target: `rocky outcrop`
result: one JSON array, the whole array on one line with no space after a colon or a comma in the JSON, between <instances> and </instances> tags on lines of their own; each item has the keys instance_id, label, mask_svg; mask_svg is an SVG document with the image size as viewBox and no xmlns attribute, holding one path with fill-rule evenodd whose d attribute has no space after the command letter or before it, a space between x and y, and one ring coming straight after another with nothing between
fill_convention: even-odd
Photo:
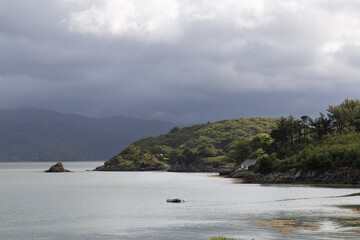
<instances>
[{"instance_id":1,"label":"rocky outcrop","mask_svg":"<svg viewBox=\"0 0 360 240\"><path fill-rule=\"evenodd\" d=\"M222 167L224 168L220 168L219 171L219 176L228 176L232 174L236 169L233 168L235 167Z\"/></svg>"},{"instance_id":2,"label":"rocky outcrop","mask_svg":"<svg viewBox=\"0 0 360 240\"><path fill-rule=\"evenodd\" d=\"M144 164L136 167L134 166L128 166L114 165L108 164L97 167L94 171L158 171L181 172L224 172L228 173L226 175L230 174L230 173L233 169L234 168L227 167L217 168L201 164L193 164L175 163L177 164L173 164L170 168L168 168L161 164L151 165L144 165Z\"/></svg>"},{"instance_id":3,"label":"rocky outcrop","mask_svg":"<svg viewBox=\"0 0 360 240\"><path fill-rule=\"evenodd\" d=\"M93 170L96 171L164 171L168 169L163 165L159 164L156 165L141 165L136 167L134 166L128 166L110 165L103 165L98 167Z\"/></svg>"},{"instance_id":4,"label":"rocky outcrop","mask_svg":"<svg viewBox=\"0 0 360 240\"><path fill-rule=\"evenodd\" d=\"M49 168L49 169L44 172L48 172L53 173L66 172L70 172L69 170L65 169L62 163L63 162L59 162L57 163Z\"/></svg>"},{"instance_id":5,"label":"rocky outcrop","mask_svg":"<svg viewBox=\"0 0 360 240\"><path fill-rule=\"evenodd\" d=\"M218 172L223 168L218 168L210 166L203 164L200 162L180 162L180 161L171 165L170 169L167 171L172 172Z\"/></svg>"},{"instance_id":6,"label":"rocky outcrop","mask_svg":"<svg viewBox=\"0 0 360 240\"><path fill-rule=\"evenodd\" d=\"M245 184L246 183L274 184L278 183L285 184L360 184L360 170L351 168L339 168L341 169L323 170L299 170L293 169L287 172L277 172L265 174L255 173L251 171L241 170L236 170L230 173L229 177L237 178L241 178Z\"/></svg>"}]
</instances>

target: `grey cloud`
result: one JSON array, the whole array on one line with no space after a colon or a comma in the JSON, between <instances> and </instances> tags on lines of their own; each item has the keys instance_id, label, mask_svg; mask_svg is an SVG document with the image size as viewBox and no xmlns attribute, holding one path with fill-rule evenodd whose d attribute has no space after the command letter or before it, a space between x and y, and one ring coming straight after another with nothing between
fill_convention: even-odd
<instances>
[{"instance_id":1,"label":"grey cloud","mask_svg":"<svg viewBox=\"0 0 360 240\"><path fill-rule=\"evenodd\" d=\"M341 3L337 1L322 1L314 5L310 12L298 12L294 15L279 8L267 23L249 28L238 28L220 19L197 21L179 20L183 34L175 41L165 41L149 42L129 36L105 36L79 33L69 31L68 20L73 11L77 11L80 4L63 1L17 1L3 0L0 9L0 107L34 107L101 116L118 114L143 118L159 118L180 122L211 121L237 117L315 114L326 109L327 105L337 103L348 97L357 97L355 89L359 88L357 77L359 52L357 47L350 48L348 41L340 52L324 54L324 59L319 58L321 46L328 41L333 41L330 27L323 29L327 24L321 22L323 16L329 17L339 11L352 11L351 8L336 9ZM326 60L332 58L341 64L326 65ZM354 0L354 8L360 9ZM357 29L351 28L355 33Z\"/></svg>"}]
</instances>

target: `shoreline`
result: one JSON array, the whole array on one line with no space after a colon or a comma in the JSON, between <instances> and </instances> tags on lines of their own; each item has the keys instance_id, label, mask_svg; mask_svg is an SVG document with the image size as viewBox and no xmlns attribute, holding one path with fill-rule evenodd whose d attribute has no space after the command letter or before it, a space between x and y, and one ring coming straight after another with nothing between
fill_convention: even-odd
<instances>
[{"instance_id":1,"label":"shoreline","mask_svg":"<svg viewBox=\"0 0 360 240\"><path fill-rule=\"evenodd\" d=\"M346 187L353 188L360 188L360 169L344 168L325 170L300 170L292 169L286 172L276 172L265 174L255 173L251 171L243 170L237 170L229 171L229 169L218 169L214 171L170 171L167 169L155 169L151 170L147 169L113 169L84 169L79 172L94 172L100 171L101 172L105 171L116 172L152 172L197 173L205 173L211 175L211 177L226 178L230 178L234 184L243 184L280 185L286 185L293 186L297 185L310 186L342 188ZM0 162L0 164L26 164L53 163L51 162L38 162L30 161L28 162ZM71 161L63 163L96 163L99 161Z\"/></svg>"},{"instance_id":2,"label":"shoreline","mask_svg":"<svg viewBox=\"0 0 360 240\"><path fill-rule=\"evenodd\" d=\"M266 184L284 184L295 185L299 184L303 185L334 186L360 186L360 169L356 169L348 168L344 167L344 168L325 170L316 170L292 169L286 172L274 172L263 174L241 169L239 170L235 170L230 173L225 177L233 178L235 183Z\"/></svg>"},{"instance_id":3,"label":"shoreline","mask_svg":"<svg viewBox=\"0 0 360 240\"><path fill-rule=\"evenodd\" d=\"M245 183L243 179L239 178L228 177L224 176L218 176L224 178L228 178L232 180L234 184L240 184L259 185L274 185L293 186L297 186L295 185L302 186L307 186L320 187L324 187L329 186L327 187L332 187L336 188L337 187L341 188L345 187L354 188L360 188L360 184L356 184L338 183L312 183L306 182L286 183L256 183L258 182Z\"/></svg>"}]
</instances>

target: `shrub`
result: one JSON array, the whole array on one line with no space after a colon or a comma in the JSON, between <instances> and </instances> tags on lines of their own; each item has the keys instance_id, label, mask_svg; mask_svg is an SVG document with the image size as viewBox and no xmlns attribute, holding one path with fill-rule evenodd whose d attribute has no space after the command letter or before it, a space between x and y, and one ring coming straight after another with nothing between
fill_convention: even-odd
<instances>
[{"instance_id":1,"label":"shrub","mask_svg":"<svg viewBox=\"0 0 360 240\"><path fill-rule=\"evenodd\" d=\"M268 156L270 155L265 155L259 159L255 165L255 171L261 173L270 173L274 168L275 170L276 165L278 165L278 160L274 155Z\"/></svg>"}]
</instances>

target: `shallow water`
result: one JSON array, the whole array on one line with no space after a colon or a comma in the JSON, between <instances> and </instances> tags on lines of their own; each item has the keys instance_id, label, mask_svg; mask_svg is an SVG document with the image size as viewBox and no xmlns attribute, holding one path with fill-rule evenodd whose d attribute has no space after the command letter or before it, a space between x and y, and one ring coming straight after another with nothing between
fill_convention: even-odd
<instances>
[{"instance_id":1,"label":"shallow water","mask_svg":"<svg viewBox=\"0 0 360 240\"><path fill-rule=\"evenodd\" d=\"M344 197L334 197L360 192L360 189L353 187L328 187L324 186L235 184L232 179L213 177L217 174L197 173L136 172L90 172L86 171L102 164L98 162L80 162L76 163L64 163L64 167L75 172L58 174L41 172L49 167L54 163L0 163L0 239L18 240L27 239L50 239L54 240L81 239L93 240L104 239L206 239L212 236L226 236L238 239L359 239L360 225L360 213L355 211L337 206L360 204L360 196ZM167 198L186 198L187 202L182 204L166 203ZM279 223L286 227L301 227L290 231L273 226ZM301 229L304 224L312 224L316 229Z\"/></svg>"}]
</instances>

